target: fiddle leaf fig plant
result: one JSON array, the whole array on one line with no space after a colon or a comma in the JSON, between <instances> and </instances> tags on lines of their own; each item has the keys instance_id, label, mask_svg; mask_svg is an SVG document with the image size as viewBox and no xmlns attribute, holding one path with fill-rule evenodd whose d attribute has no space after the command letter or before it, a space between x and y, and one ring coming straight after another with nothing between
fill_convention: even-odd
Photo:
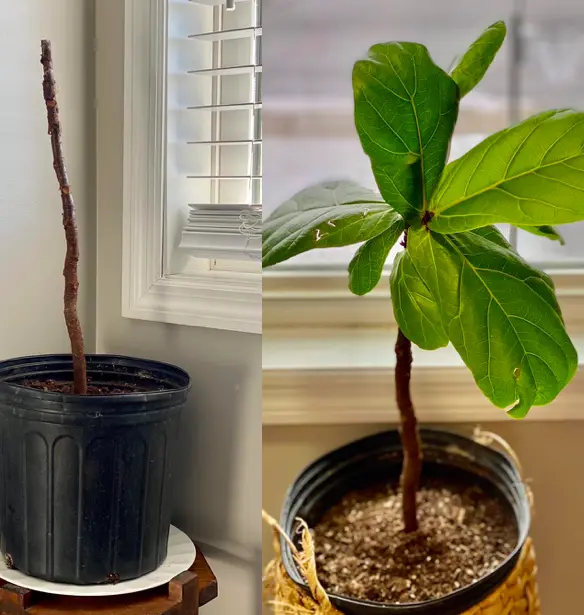
<instances>
[{"instance_id":1,"label":"fiddle leaf fig plant","mask_svg":"<svg viewBox=\"0 0 584 615\"><path fill-rule=\"evenodd\" d=\"M424 46L414 43L386 43L372 46L366 59L356 62L353 73L355 124L363 149L370 159L379 195L348 181L329 182L306 189L278 208L264 224L263 265L271 266L311 249L361 244L349 266L349 288L357 295L365 295L377 285L391 249L400 239L404 248L394 260L390 280L392 303L398 330L396 349L396 393L404 452L402 488L405 531L417 530L416 492L420 482L421 454L417 423L410 393L412 342L427 351L453 344L481 390L495 406L506 409L512 418L524 418L532 406L550 404L573 377L579 360L566 331L551 279L524 261L494 225L507 223L548 239L564 242L554 226L584 220L584 113L565 109L542 112L519 124L493 134L457 160L446 164L461 99L480 82L504 41L506 30L503 21L490 26L458 61L449 75L435 64Z\"/></svg>"}]
</instances>

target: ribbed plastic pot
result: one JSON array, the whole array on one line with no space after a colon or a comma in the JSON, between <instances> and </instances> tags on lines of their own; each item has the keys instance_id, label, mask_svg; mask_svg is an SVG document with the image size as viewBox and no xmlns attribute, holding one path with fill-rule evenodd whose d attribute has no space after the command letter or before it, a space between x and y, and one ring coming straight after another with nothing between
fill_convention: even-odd
<instances>
[{"instance_id":1,"label":"ribbed plastic pot","mask_svg":"<svg viewBox=\"0 0 584 615\"><path fill-rule=\"evenodd\" d=\"M507 456L461 435L441 430L423 429L421 433L423 447L425 475L450 477L457 473L470 478L486 480L508 501L516 519L519 537L516 547L506 560L495 570L474 583L439 599L420 603L388 605L330 594L331 603L345 615L458 615L472 609L504 582L515 566L528 536L531 519L528 493L516 466ZM381 481L397 479L401 469L403 455L398 430L393 430L361 439L323 456L304 470L289 489L282 509L281 526L288 536L297 536L296 520L299 516L312 526L347 492ZM308 587L299 572L287 542L281 539L282 559L287 572L293 581L308 592Z\"/></svg>"},{"instance_id":2,"label":"ribbed plastic pot","mask_svg":"<svg viewBox=\"0 0 584 615\"><path fill-rule=\"evenodd\" d=\"M0 547L17 569L32 576L55 582L85 585L137 578L156 569L165 560L171 518L172 484L180 418L190 384L189 375L177 367L154 361L107 355L88 355L87 360L90 383L97 386L136 387L143 392L93 396L82 396L47 392L23 386L26 380L72 381L71 355L48 355L9 360L0 363Z\"/></svg>"}]
</instances>

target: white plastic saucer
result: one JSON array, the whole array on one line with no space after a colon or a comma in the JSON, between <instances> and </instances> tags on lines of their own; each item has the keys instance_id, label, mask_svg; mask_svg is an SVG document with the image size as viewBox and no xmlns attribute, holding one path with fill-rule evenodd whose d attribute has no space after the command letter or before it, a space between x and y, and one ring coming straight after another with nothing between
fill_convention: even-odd
<instances>
[{"instance_id":1,"label":"white plastic saucer","mask_svg":"<svg viewBox=\"0 0 584 615\"><path fill-rule=\"evenodd\" d=\"M90 585L76 585L50 582L30 576L16 570L9 569L6 565L4 558L0 558L0 578L8 582L23 588L40 592L65 596L90 597L103 597L129 594L151 589L158 587L167 583L179 574L189 569L195 560L196 554L196 547L187 535L172 525L169 532L168 552L166 559L159 568L152 572L139 578L114 584Z\"/></svg>"}]
</instances>

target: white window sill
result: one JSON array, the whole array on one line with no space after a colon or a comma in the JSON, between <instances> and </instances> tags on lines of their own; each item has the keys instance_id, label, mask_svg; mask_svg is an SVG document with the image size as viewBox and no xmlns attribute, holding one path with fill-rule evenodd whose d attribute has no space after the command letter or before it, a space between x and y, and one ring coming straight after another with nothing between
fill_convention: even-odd
<instances>
[{"instance_id":1,"label":"white window sill","mask_svg":"<svg viewBox=\"0 0 584 615\"><path fill-rule=\"evenodd\" d=\"M264 331L263 346L263 425L366 424L380 424L397 422L399 416L394 402L393 367L395 361L393 351L395 333L387 329L347 330L315 329L311 330L285 329ZM481 394L469 372L454 349L450 347L432 352L414 350L413 395L420 421L427 423L458 422L483 422L508 420L504 411L495 407ZM581 401L584 396L584 376L581 371L552 405L532 408L526 420L578 420L584 418ZM574 343L584 361L584 336L578 336Z\"/></svg>"}]
</instances>

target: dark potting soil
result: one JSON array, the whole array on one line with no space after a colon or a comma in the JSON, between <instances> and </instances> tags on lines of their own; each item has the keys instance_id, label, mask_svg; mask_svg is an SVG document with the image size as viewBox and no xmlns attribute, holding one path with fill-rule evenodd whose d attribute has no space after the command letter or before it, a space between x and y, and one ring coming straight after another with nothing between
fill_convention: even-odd
<instances>
[{"instance_id":1,"label":"dark potting soil","mask_svg":"<svg viewBox=\"0 0 584 615\"><path fill-rule=\"evenodd\" d=\"M100 385L93 385L88 383L87 396L127 394L146 392L156 390L166 390L163 388L156 388L141 386L134 383L116 383ZM74 394L73 383L51 380L26 380L21 383L25 387L43 390L41 391L67 394Z\"/></svg>"},{"instance_id":2,"label":"dark potting soil","mask_svg":"<svg viewBox=\"0 0 584 615\"><path fill-rule=\"evenodd\" d=\"M463 483L459 480L443 480L434 477L426 479L418 494L418 517L421 525L417 533L407 534L403 532L401 497L395 485L381 485L347 494L337 505L330 509L313 530L319 577L326 591L344 596L389 604L421 602L442 597L474 582L498 567L514 549L518 540L518 531L514 515L508 503L494 490L485 485Z\"/></svg>"}]
</instances>

